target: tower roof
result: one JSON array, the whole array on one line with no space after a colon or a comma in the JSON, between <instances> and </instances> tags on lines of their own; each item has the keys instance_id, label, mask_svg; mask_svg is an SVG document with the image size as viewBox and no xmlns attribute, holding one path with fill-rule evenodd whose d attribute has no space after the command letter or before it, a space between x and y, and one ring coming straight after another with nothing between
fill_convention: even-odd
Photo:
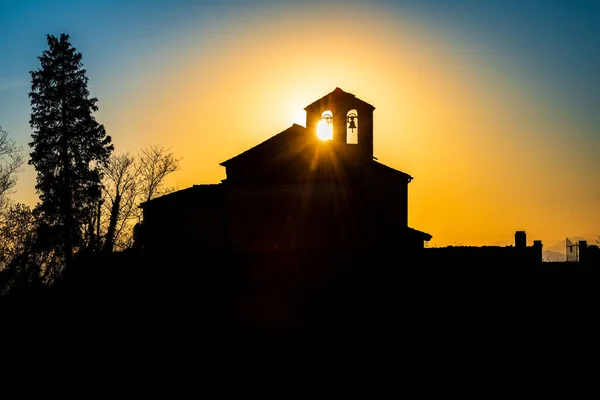
<instances>
[{"instance_id":1,"label":"tower roof","mask_svg":"<svg viewBox=\"0 0 600 400\"><path fill-rule=\"evenodd\" d=\"M357 103L361 104L364 107L373 110L376 108L374 106L358 98L353 94L345 91L338 87L336 87L333 91L322 97L323 98L318 99L304 108L305 112L316 108L329 108L333 104L352 103L356 104Z\"/></svg>"}]
</instances>

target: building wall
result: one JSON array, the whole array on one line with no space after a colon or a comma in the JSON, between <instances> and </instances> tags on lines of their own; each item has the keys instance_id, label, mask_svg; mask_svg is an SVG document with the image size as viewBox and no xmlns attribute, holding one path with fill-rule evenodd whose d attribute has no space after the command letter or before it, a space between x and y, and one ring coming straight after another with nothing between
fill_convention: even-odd
<instances>
[{"instance_id":1,"label":"building wall","mask_svg":"<svg viewBox=\"0 0 600 400\"><path fill-rule=\"evenodd\" d=\"M600 248L595 245L588 245L587 241L579 241L579 263L583 265L589 266L600 267Z\"/></svg>"},{"instance_id":2,"label":"building wall","mask_svg":"<svg viewBox=\"0 0 600 400\"><path fill-rule=\"evenodd\" d=\"M288 250L336 248L352 245L358 241L359 228L357 212L350 189L341 184L316 184L241 186L229 187L226 192L228 224L228 239L233 251Z\"/></svg>"},{"instance_id":3,"label":"building wall","mask_svg":"<svg viewBox=\"0 0 600 400\"><path fill-rule=\"evenodd\" d=\"M532 246L521 248L510 246L503 247L499 246L484 246L480 247L462 246L451 246L440 248L426 248L423 254L424 259L436 265L446 265L450 266L454 261L459 264L484 266L494 264L508 266L529 265L542 262L542 252L541 247Z\"/></svg>"},{"instance_id":4,"label":"building wall","mask_svg":"<svg viewBox=\"0 0 600 400\"><path fill-rule=\"evenodd\" d=\"M225 243L224 217L222 205L198 203L200 204L191 204L186 207L175 204L171 205L164 204L144 210L143 237L145 249L154 250L171 250L175 251L189 249L196 251L209 249L214 250L220 250L225 249Z\"/></svg>"},{"instance_id":5,"label":"building wall","mask_svg":"<svg viewBox=\"0 0 600 400\"><path fill-rule=\"evenodd\" d=\"M251 251L278 250L368 248L384 245L400 246L404 239L397 235L407 226L407 204L406 187L401 186L385 191L371 187L355 187L337 183L305 183L301 184L247 185L219 185L219 196L209 201L199 192L148 203L144 209L143 235L146 249L181 249Z\"/></svg>"},{"instance_id":6,"label":"building wall","mask_svg":"<svg viewBox=\"0 0 600 400\"><path fill-rule=\"evenodd\" d=\"M534 240L532 246L527 246L527 237L525 231L516 231L514 236L515 240L514 246L449 246L441 248L427 248L423 253L423 259L433 265L441 266L450 265L473 267L478 268L492 266L500 266L504 269L511 268L520 268L540 264L543 260L542 252L543 248L542 242L538 240Z\"/></svg>"}]
</instances>

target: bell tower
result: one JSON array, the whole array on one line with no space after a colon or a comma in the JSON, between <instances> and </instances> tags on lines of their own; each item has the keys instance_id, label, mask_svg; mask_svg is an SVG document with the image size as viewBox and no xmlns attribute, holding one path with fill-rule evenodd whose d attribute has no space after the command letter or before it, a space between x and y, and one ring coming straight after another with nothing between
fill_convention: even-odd
<instances>
[{"instance_id":1,"label":"bell tower","mask_svg":"<svg viewBox=\"0 0 600 400\"><path fill-rule=\"evenodd\" d=\"M360 157L369 160L373 160L373 112L375 107L361 100L354 95L346 92L339 88L335 90L304 108L306 112L306 127L308 132L323 140L331 140L338 145L343 146ZM328 134L323 134L322 129L328 129Z\"/></svg>"}]
</instances>

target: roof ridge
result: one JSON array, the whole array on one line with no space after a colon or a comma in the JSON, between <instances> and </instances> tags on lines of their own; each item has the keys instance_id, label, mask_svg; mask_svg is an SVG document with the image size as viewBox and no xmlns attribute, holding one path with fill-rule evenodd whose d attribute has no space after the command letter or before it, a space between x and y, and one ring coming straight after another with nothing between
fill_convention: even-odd
<instances>
[{"instance_id":1,"label":"roof ridge","mask_svg":"<svg viewBox=\"0 0 600 400\"><path fill-rule=\"evenodd\" d=\"M293 123L292 125L280 132L270 137L246 150L241 153L222 162L218 164L223 166L230 161L250 152L258 147L262 146L280 136L284 134L288 134L292 132L299 128L306 129L304 126Z\"/></svg>"}]
</instances>

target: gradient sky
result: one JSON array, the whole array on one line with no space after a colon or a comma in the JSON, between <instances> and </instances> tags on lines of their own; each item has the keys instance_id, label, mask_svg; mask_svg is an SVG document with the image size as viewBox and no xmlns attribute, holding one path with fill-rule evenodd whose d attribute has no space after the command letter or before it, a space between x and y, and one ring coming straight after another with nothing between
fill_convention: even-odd
<instances>
[{"instance_id":1,"label":"gradient sky","mask_svg":"<svg viewBox=\"0 0 600 400\"><path fill-rule=\"evenodd\" d=\"M304 125L304 107L338 87L374 105L374 149L379 161L415 177L409 185L409 226L433 234L430 246L512 244L515 230L526 230L529 244L539 238L547 248L568 236L581 236L593 242L600 232L600 2L534 0L294 1L228 1L154 0L54 1L0 0L0 124L29 154L30 71L39 68L38 56L47 48L46 35L68 33L75 48L82 53L92 96L99 98L97 118L112 136L116 152L135 151L152 144L162 144L182 158L180 171L172 175L170 183L181 189L200 183L217 183L226 176L220 163L296 123ZM33 205L37 200L34 171L28 165L20 176L14 200Z\"/></svg>"}]
</instances>

